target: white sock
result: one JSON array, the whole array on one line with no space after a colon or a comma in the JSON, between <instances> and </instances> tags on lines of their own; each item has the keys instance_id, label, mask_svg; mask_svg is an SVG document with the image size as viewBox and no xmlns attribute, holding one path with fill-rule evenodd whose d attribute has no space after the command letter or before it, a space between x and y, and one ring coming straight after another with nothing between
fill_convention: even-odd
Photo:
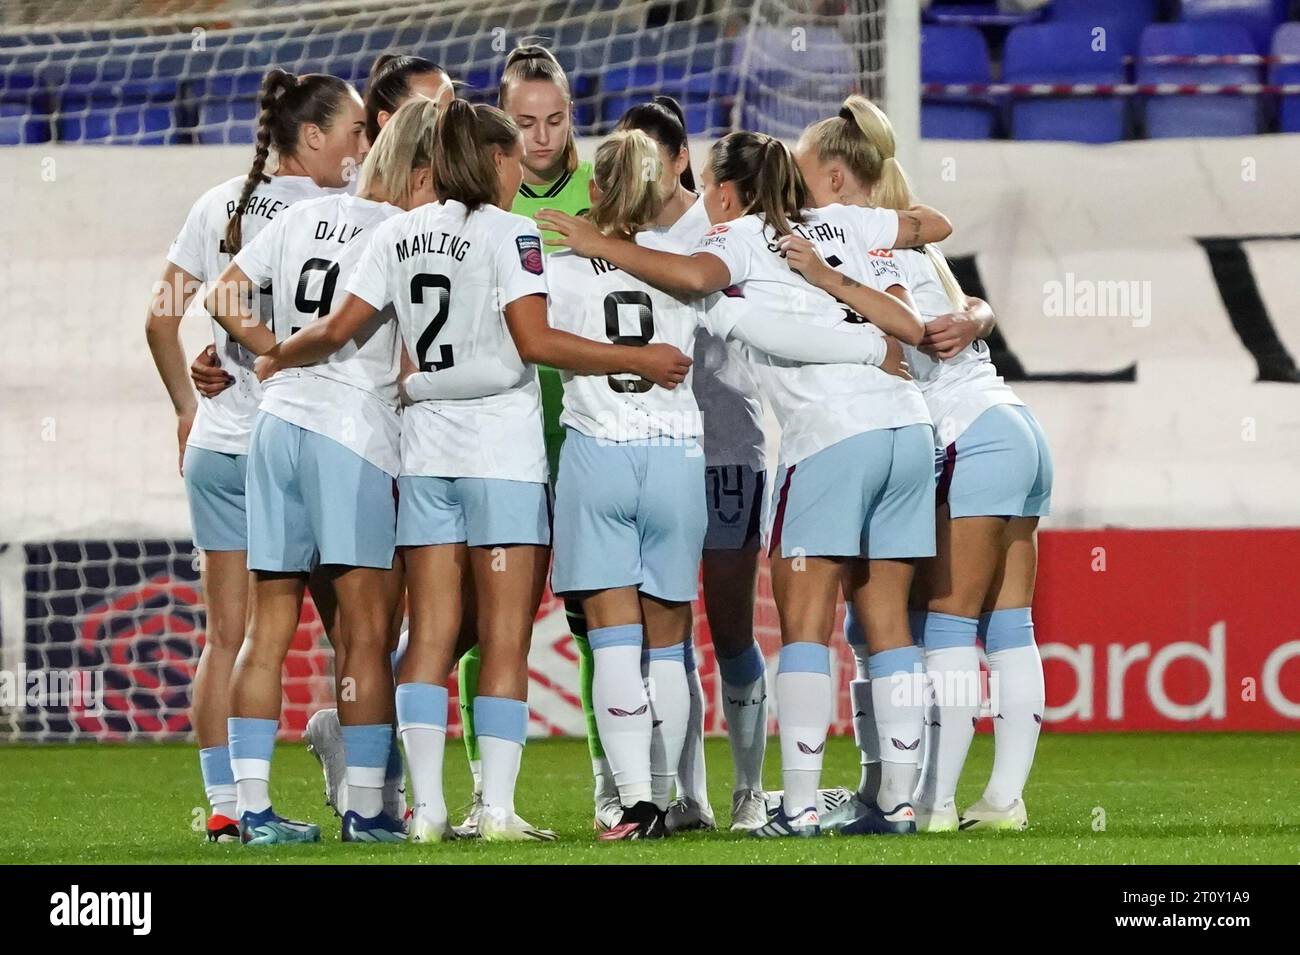
<instances>
[{"instance_id":1,"label":"white sock","mask_svg":"<svg viewBox=\"0 0 1300 955\"><path fill-rule=\"evenodd\" d=\"M483 801L485 808L501 809L511 815L515 813L514 796L527 732L528 710L526 702L510 698L479 695L473 701L474 724L478 735L483 768Z\"/></svg>"},{"instance_id":2,"label":"white sock","mask_svg":"<svg viewBox=\"0 0 1300 955\"><path fill-rule=\"evenodd\" d=\"M473 793L481 796L483 788L483 762L481 758L476 760L469 760L469 767L471 772L472 780Z\"/></svg>"},{"instance_id":3,"label":"white sock","mask_svg":"<svg viewBox=\"0 0 1300 955\"><path fill-rule=\"evenodd\" d=\"M238 807L237 787L234 783L207 787L206 794L210 804L212 813L230 818L237 818Z\"/></svg>"},{"instance_id":4,"label":"white sock","mask_svg":"<svg viewBox=\"0 0 1300 955\"><path fill-rule=\"evenodd\" d=\"M411 781L416 813L436 825L444 825L448 817L443 788L443 776L448 698L447 688L431 684L409 683L398 685L396 692L397 719Z\"/></svg>"},{"instance_id":5,"label":"white sock","mask_svg":"<svg viewBox=\"0 0 1300 955\"><path fill-rule=\"evenodd\" d=\"M515 812L514 794L522 757L523 744L514 741L479 735L480 751L485 768L484 779L483 800L485 807L499 807L512 814Z\"/></svg>"},{"instance_id":6,"label":"white sock","mask_svg":"<svg viewBox=\"0 0 1300 955\"><path fill-rule=\"evenodd\" d=\"M828 648L818 643L796 642L783 646L779 659L776 689L782 760L783 808L787 816L795 816L811 807L815 808L826 739L832 714L832 699Z\"/></svg>"},{"instance_id":7,"label":"white sock","mask_svg":"<svg viewBox=\"0 0 1300 955\"><path fill-rule=\"evenodd\" d=\"M974 734L974 722L980 710L979 668L978 649L971 645L927 650L924 655L933 701L927 708L927 721L921 777L916 792L916 804L937 809L954 802L957 786Z\"/></svg>"},{"instance_id":8,"label":"white sock","mask_svg":"<svg viewBox=\"0 0 1300 955\"><path fill-rule=\"evenodd\" d=\"M924 689L921 650L914 645L872 654L869 660L871 679L870 683L881 761L881 775L876 804L886 813L911 800L917 781L924 711Z\"/></svg>"},{"instance_id":9,"label":"white sock","mask_svg":"<svg viewBox=\"0 0 1300 955\"><path fill-rule=\"evenodd\" d=\"M875 721L870 679L858 678L850 682L850 700L853 712L853 732L855 742L859 749L861 770L858 792L863 799L875 800L880 778L880 750Z\"/></svg>"},{"instance_id":10,"label":"white sock","mask_svg":"<svg viewBox=\"0 0 1300 955\"><path fill-rule=\"evenodd\" d=\"M861 799L874 802L878 791L881 773L879 747L870 688L869 655L865 632L850 603L846 605L844 625L845 637L855 661L855 678L850 684L850 700L852 708L854 740L860 752L860 776L857 793Z\"/></svg>"},{"instance_id":11,"label":"white sock","mask_svg":"<svg viewBox=\"0 0 1300 955\"><path fill-rule=\"evenodd\" d=\"M446 735L445 728L402 725L399 731L407 757L415 803L415 811L431 821L444 822L448 817L443 789L442 772Z\"/></svg>"},{"instance_id":12,"label":"white sock","mask_svg":"<svg viewBox=\"0 0 1300 955\"><path fill-rule=\"evenodd\" d=\"M594 669L592 695L599 737L612 771L622 805L629 806L651 799L651 751L652 719L641 668L641 648L643 629L639 623L588 630L588 640L592 649Z\"/></svg>"},{"instance_id":13,"label":"white sock","mask_svg":"<svg viewBox=\"0 0 1300 955\"><path fill-rule=\"evenodd\" d=\"M228 717L228 729L230 768L236 784L237 812L241 815L246 812L261 812L270 808L269 784L270 770L278 721L271 719Z\"/></svg>"},{"instance_id":14,"label":"white sock","mask_svg":"<svg viewBox=\"0 0 1300 955\"><path fill-rule=\"evenodd\" d=\"M592 758L592 769L597 797L603 793L616 790L616 786L614 782L612 769L606 756L598 758Z\"/></svg>"},{"instance_id":15,"label":"white sock","mask_svg":"<svg viewBox=\"0 0 1300 955\"><path fill-rule=\"evenodd\" d=\"M246 812L261 812L271 807L271 801L269 795L269 761L239 760L240 766L236 768L237 778L237 812L241 815ZM261 768L248 765L259 762L265 763ZM251 775L241 775L242 772Z\"/></svg>"},{"instance_id":16,"label":"white sock","mask_svg":"<svg viewBox=\"0 0 1300 955\"><path fill-rule=\"evenodd\" d=\"M723 707L735 771L733 791L763 791L762 775L767 735L767 688L766 663L756 641L742 654L732 658L717 657L717 663L722 681Z\"/></svg>"},{"instance_id":17,"label":"white sock","mask_svg":"<svg viewBox=\"0 0 1300 955\"><path fill-rule=\"evenodd\" d=\"M691 708L690 695L684 664L684 643L649 650L647 691L651 701L652 730L651 747L652 799L661 810L667 810L672 784L682 760Z\"/></svg>"},{"instance_id":18,"label":"white sock","mask_svg":"<svg viewBox=\"0 0 1300 955\"><path fill-rule=\"evenodd\" d=\"M211 813L229 818L236 817L237 811L237 789L231 765L231 759L228 744L200 749L199 753L201 770L205 786L205 794L211 806Z\"/></svg>"},{"instance_id":19,"label":"white sock","mask_svg":"<svg viewBox=\"0 0 1300 955\"><path fill-rule=\"evenodd\" d=\"M1042 663L1037 646L1033 641L1033 626L1028 607L990 613L986 641L986 659L989 671L990 699L993 705L995 749L992 773L983 796L985 801L997 808L1006 808L1022 797L1035 754L1045 699ZM1007 646L1005 641L1025 640L1024 644Z\"/></svg>"},{"instance_id":20,"label":"white sock","mask_svg":"<svg viewBox=\"0 0 1300 955\"><path fill-rule=\"evenodd\" d=\"M391 738L383 786L383 812L391 818L400 821L404 818L407 807L405 795L405 767L402 757L399 737L395 726Z\"/></svg>"},{"instance_id":21,"label":"white sock","mask_svg":"<svg viewBox=\"0 0 1300 955\"><path fill-rule=\"evenodd\" d=\"M355 812L363 818L373 818L383 811L383 767L347 766L345 771L348 788L348 809Z\"/></svg>"},{"instance_id":22,"label":"white sock","mask_svg":"<svg viewBox=\"0 0 1300 955\"><path fill-rule=\"evenodd\" d=\"M705 704L703 688L694 657L693 647L689 640L683 643L686 685L688 694L689 709L684 740L677 772L677 796L689 799L703 807L709 807L706 769L704 757L704 726Z\"/></svg>"},{"instance_id":23,"label":"white sock","mask_svg":"<svg viewBox=\"0 0 1300 955\"><path fill-rule=\"evenodd\" d=\"M386 723L342 725L341 729L346 765L345 777L348 791L347 803L348 811L355 812L363 818L372 818L381 814L384 806L383 795L388 763L392 752L392 725Z\"/></svg>"}]
</instances>

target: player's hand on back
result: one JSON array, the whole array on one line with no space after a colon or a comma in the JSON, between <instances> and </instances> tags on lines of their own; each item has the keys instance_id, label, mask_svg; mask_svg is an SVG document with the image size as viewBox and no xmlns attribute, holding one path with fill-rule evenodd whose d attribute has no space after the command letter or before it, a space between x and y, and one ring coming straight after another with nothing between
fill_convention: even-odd
<instances>
[{"instance_id":1,"label":"player's hand on back","mask_svg":"<svg viewBox=\"0 0 1300 955\"><path fill-rule=\"evenodd\" d=\"M234 383L234 378L221 368L214 345L210 344L196 357L190 367L191 377L197 391L205 397L212 398L219 394Z\"/></svg>"},{"instance_id":2,"label":"player's hand on back","mask_svg":"<svg viewBox=\"0 0 1300 955\"><path fill-rule=\"evenodd\" d=\"M671 390L684 381L692 363L692 359L674 346L666 343L653 343L635 349L637 366L633 371L642 377L666 389Z\"/></svg>"},{"instance_id":3,"label":"player's hand on back","mask_svg":"<svg viewBox=\"0 0 1300 955\"><path fill-rule=\"evenodd\" d=\"M278 363L272 355L264 354L256 358L254 364L254 372L259 382L263 382L280 370Z\"/></svg>"},{"instance_id":4,"label":"player's hand on back","mask_svg":"<svg viewBox=\"0 0 1300 955\"><path fill-rule=\"evenodd\" d=\"M548 242L547 245L559 245L566 246L581 255L589 257L599 256L600 248L606 237L595 225L585 218L577 217L552 209L541 209L535 218L539 226L559 234L563 238L563 242Z\"/></svg>"},{"instance_id":5,"label":"player's hand on back","mask_svg":"<svg viewBox=\"0 0 1300 955\"><path fill-rule=\"evenodd\" d=\"M810 283L818 287L824 287L834 276L835 272L822 258L810 240L794 234L781 236L777 243L791 268L798 272Z\"/></svg>"},{"instance_id":6,"label":"player's hand on back","mask_svg":"<svg viewBox=\"0 0 1300 955\"><path fill-rule=\"evenodd\" d=\"M912 380L908 363L904 359L905 354L902 344L895 337L884 335L886 346L886 354L879 367L888 374L907 380Z\"/></svg>"}]
</instances>

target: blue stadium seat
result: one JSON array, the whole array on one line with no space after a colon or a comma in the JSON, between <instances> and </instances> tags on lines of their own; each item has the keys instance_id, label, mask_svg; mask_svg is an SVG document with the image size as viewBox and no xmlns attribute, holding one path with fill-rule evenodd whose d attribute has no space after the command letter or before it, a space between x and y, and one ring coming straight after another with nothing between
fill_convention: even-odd
<instances>
[{"instance_id":1,"label":"blue stadium seat","mask_svg":"<svg viewBox=\"0 0 1300 955\"><path fill-rule=\"evenodd\" d=\"M988 83L991 76L989 50L983 34L974 27L925 24L921 31L921 79L923 83ZM994 126L995 108L987 103L954 101L938 98L923 101L921 108L921 134L925 138L972 140L991 138Z\"/></svg>"},{"instance_id":2,"label":"blue stadium seat","mask_svg":"<svg viewBox=\"0 0 1300 955\"><path fill-rule=\"evenodd\" d=\"M257 101L244 99L230 100L218 99L205 102L200 108L199 119L198 142L205 144L250 144L255 141L256 121L259 111Z\"/></svg>"},{"instance_id":3,"label":"blue stadium seat","mask_svg":"<svg viewBox=\"0 0 1300 955\"><path fill-rule=\"evenodd\" d=\"M227 74L215 74L200 80L192 85L196 94L210 98L229 97L243 98L256 97L259 92L264 75L262 72L238 72Z\"/></svg>"},{"instance_id":4,"label":"blue stadium seat","mask_svg":"<svg viewBox=\"0 0 1300 955\"><path fill-rule=\"evenodd\" d=\"M962 25L980 27L1004 27L1031 23L1041 18L1043 12L1039 10L1020 12L1004 12L996 1L981 3L961 3L933 4L925 12L925 20L942 25Z\"/></svg>"},{"instance_id":5,"label":"blue stadium seat","mask_svg":"<svg viewBox=\"0 0 1300 955\"><path fill-rule=\"evenodd\" d=\"M1053 22L1082 22L1091 25L1106 24L1126 50L1137 50L1142 30L1156 20L1159 9L1159 0L1054 0L1048 14Z\"/></svg>"},{"instance_id":6,"label":"blue stadium seat","mask_svg":"<svg viewBox=\"0 0 1300 955\"><path fill-rule=\"evenodd\" d=\"M0 68L0 96L28 95L38 87L37 78L33 72L18 69Z\"/></svg>"},{"instance_id":7,"label":"blue stadium seat","mask_svg":"<svg viewBox=\"0 0 1300 955\"><path fill-rule=\"evenodd\" d=\"M1007 83L1123 83L1126 77L1124 59L1129 51L1117 42L1107 41L1104 50L1095 50L1093 25L1075 22L1053 23L1017 26L1009 32L1004 52L1003 77ZM1012 138L1020 140L1067 140L1095 143L1111 142L1125 138L1127 109L1122 98L1073 98L1013 100L1010 110L1010 129Z\"/></svg>"},{"instance_id":8,"label":"blue stadium seat","mask_svg":"<svg viewBox=\"0 0 1300 955\"><path fill-rule=\"evenodd\" d=\"M60 114L56 122L58 139L62 141L123 143L147 145L161 145L174 142L175 127L173 111L170 106L101 106L93 104L74 113Z\"/></svg>"},{"instance_id":9,"label":"blue stadium seat","mask_svg":"<svg viewBox=\"0 0 1300 955\"><path fill-rule=\"evenodd\" d=\"M389 52L407 52L396 47L396 29L389 27L376 27L362 33L362 45L360 50L368 54L372 62L379 55Z\"/></svg>"},{"instance_id":10,"label":"blue stadium seat","mask_svg":"<svg viewBox=\"0 0 1300 955\"><path fill-rule=\"evenodd\" d=\"M48 142L50 137L49 115L41 107L36 97L30 99L8 98L0 99L0 145L28 145Z\"/></svg>"},{"instance_id":11,"label":"blue stadium seat","mask_svg":"<svg viewBox=\"0 0 1300 955\"><path fill-rule=\"evenodd\" d=\"M1254 48L1253 52L1264 52L1269 49L1273 33L1277 26L1287 19L1290 0L1181 0L1181 20L1186 23L1244 28L1250 35Z\"/></svg>"},{"instance_id":12,"label":"blue stadium seat","mask_svg":"<svg viewBox=\"0 0 1300 955\"><path fill-rule=\"evenodd\" d=\"M1300 22L1284 23L1275 32L1271 48L1273 55L1300 57ZM1281 97L1279 120L1279 127L1281 132L1300 132L1300 93ZM1270 75L1270 82L1276 84L1300 84L1300 63L1273 65Z\"/></svg>"},{"instance_id":13,"label":"blue stadium seat","mask_svg":"<svg viewBox=\"0 0 1300 955\"><path fill-rule=\"evenodd\" d=\"M1152 24L1143 32L1136 79L1141 83L1212 84L1256 83L1260 81L1259 67L1230 65L1158 65L1144 62L1145 58L1162 55L1249 54L1256 52L1253 41L1244 27L1223 23ZM1251 135L1259 130L1259 107L1255 97L1225 95L1221 96L1149 96L1145 105L1146 135L1156 138Z\"/></svg>"}]
</instances>

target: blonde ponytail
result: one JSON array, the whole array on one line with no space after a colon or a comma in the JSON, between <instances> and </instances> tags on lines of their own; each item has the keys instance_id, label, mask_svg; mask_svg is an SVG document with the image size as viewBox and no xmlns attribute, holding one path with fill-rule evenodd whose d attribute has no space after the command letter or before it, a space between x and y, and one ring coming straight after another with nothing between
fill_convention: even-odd
<instances>
[{"instance_id":1,"label":"blonde ponytail","mask_svg":"<svg viewBox=\"0 0 1300 955\"><path fill-rule=\"evenodd\" d=\"M934 268L954 311L961 311L966 309L966 296L964 292L942 252L934 245L927 245L920 250L927 257Z\"/></svg>"},{"instance_id":2,"label":"blonde ponytail","mask_svg":"<svg viewBox=\"0 0 1300 955\"><path fill-rule=\"evenodd\" d=\"M373 190L380 192L386 201L403 208L409 204L412 190L412 173L419 168L432 168L439 110L436 102L424 97L415 97L398 108L380 131L362 166L357 192L363 196Z\"/></svg>"},{"instance_id":3,"label":"blonde ponytail","mask_svg":"<svg viewBox=\"0 0 1300 955\"><path fill-rule=\"evenodd\" d=\"M916 201L906 174L896 157L896 138L887 115L865 97L855 94L845 100L837 116L815 123L804 132L801 141L813 148L821 161L840 160L861 184L870 189L871 204L880 208L904 210L916 205ZM928 246L922 250L933 266L954 309L965 309L965 295L945 258L937 249Z\"/></svg>"},{"instance_id":4,"label":"blonde ponytail","mask_svg":"<svg viewBox=\"0 0 1300 955\"><path fill-rule=\"evenodd\" d=\"M663 199L659 185L661 163L657 144L641 130L621 130L610 135L597 150L593 165L593 180L600 192L587 216L604 233L629 239L655 219L662 209Z\"/></svg>"}]
</instances>

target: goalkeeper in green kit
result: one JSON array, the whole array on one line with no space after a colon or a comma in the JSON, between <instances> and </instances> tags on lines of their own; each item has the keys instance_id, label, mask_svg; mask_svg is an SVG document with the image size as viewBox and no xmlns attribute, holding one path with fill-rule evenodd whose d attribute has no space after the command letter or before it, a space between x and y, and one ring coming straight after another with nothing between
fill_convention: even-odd
<instances>
[{"instance_id":1,"label":"goalkeeper in green kit","mask_svg":"<svg viewBox=\"0 0 1300 955\"><path fill-rule=\"evenodd\" d=\"M541 46L522 46L508 54L501 82L498 105L519 125L525 146L524 179L510 211L532 218L543 208L556 209L577 217L588 211L591 163L579 161L572 126L572 101L567 77L553 54ZM598 736L592 703L593 663L583 611L578 601L566 601L566 615L579 657L580 694L595 779L595 826L603 831L617 822L621 812L617 788ZM472 702L477 693L480 651L475 647L459 663L459 701L466 748L474 780L474 803L467 818L455 831L460 837L477 836L481 783L478 741L473 721ZM538 370L542 399L545 437L552 481L558 473L559 455L565 432L559 423L563 389L558 371L541 365ZM557 234L542 230L544 243L558 239Z\"/></svg>"}]
</instances>

